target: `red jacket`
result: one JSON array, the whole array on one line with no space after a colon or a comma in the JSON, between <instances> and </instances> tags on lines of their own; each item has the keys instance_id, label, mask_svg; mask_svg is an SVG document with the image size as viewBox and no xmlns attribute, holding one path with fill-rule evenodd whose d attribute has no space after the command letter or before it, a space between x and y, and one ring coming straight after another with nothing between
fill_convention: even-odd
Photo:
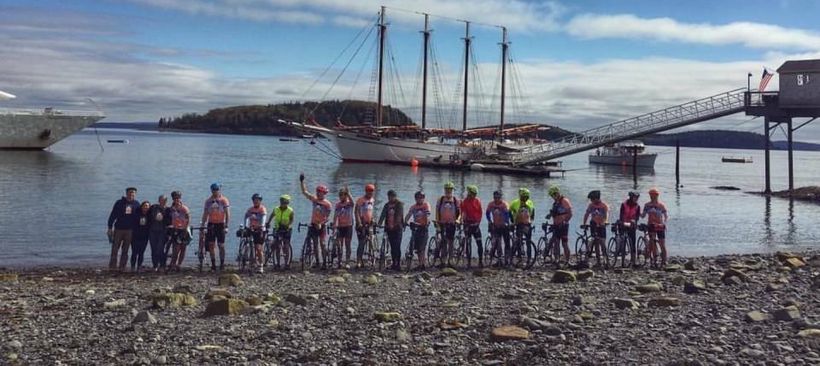
<instances>
[{"instance_id":1,"label":"red jacket","mask_svg":"<svg viewBox=\"0 0 820 366\"><path fill-rule=\"evenodd\" d=\"M480 200L477 198L473 198L467 197L462 201L461 206L462 222L465 224L477 224L481 222L483 212Z\"/></svg>"}]
</instances>

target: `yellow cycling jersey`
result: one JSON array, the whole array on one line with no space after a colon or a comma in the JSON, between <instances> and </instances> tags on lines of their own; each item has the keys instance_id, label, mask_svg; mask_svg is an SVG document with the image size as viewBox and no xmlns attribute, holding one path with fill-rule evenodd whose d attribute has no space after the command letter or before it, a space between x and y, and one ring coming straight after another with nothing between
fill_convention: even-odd
<instances>
[{"instance_id":1,"label":"yellow cycling jersey","mask_svg":"<svg viewBox=\"0 0 820 366\"><path fill-rule=\"evenodd\" d=\"M294 217L294 211L292 207L288 206L287 208L283 209L278 205L273 211L272 215L274 224L273 226L275 230L285 229L289 229L293 223Z\"/></svg>"}]
</instances>

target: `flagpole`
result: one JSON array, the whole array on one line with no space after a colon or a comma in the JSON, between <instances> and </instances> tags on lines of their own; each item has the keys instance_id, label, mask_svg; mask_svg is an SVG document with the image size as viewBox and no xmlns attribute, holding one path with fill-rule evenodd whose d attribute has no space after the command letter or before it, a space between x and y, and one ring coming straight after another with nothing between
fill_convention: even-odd
<instances>
[{"instance_id":1,"label":"flagpole","mask_svg":"<svg viewBox=\"0 0 820 366\"><path fill-rule=\"evenodd\" d=\"M753 75L750 71L747 76L747 91L749 92L751 91L750 86L750 80Z\"/></svg>"}]
</instances>

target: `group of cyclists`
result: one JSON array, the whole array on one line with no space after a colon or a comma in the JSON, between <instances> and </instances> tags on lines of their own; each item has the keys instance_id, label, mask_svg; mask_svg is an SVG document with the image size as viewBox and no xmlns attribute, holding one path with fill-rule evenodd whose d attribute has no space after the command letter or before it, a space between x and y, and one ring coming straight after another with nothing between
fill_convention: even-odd
<instances>
[{"instance_id":1,"label":"group of cyclists","mask_svg":"<svg viewBox=\"0 0 820 366\"><path fill-rule=\"evenodd\" d=\"M239 263L261 273L268 267L289 269L293 255L291 242L293 226L308 228L300 259L304 268L342 268L375 266L377 259L385 269L400 270L403 262L401 245L404 231L409 227L411 236L404 259L408 269L424 269L429 266L454 267L465 261L468 269L476 258L480 268L489 265L499 267L516 266L529 268L540 260L558 265L589 265L593 256L597 258L595 266L610 266L609 258L621 256L624 267L628 253L630 265L637 266L641 263L636 257L653 258L652 264L666 265L667 257L665 236L668 214L656 188L649 189L650 200L641 207L638 202L640 193L632 191L621 205L618 220L610 224L610 209L597 190L588 193L589 203L584 213L573 262L569 244L570 220L574 217L572 204L556 185L550 186L547 193L554 201L541 227L545 235L535 243L533 233L536 223L536 209L528 188L519 188L517 198L508 203L500 190L493 192L493 198L484 208L478 196L478 186L468 185L464 199L454 196L455 185L451 182L444 183L442 195L431 206L424 191L415 191L413 204L405 210L395 191L389 190L380 215L376 215L375 185L366 183L363 194L354 200L348 187L338 189L338 201L330 202L327 185L319 184L313 193L309 191L303 174L299 176L302 195L311 202L310 220L305 224L296 224L294 210L290 205L292 197L286 194L280 196L278 205L269 213L260 194L253 194L251 207L246 210L243 222L236 234L240 239ZM171 192L172 204L155 211L161 214L148 218L161 221L166 231L159 260L154 260L154 268L179 271L188 245L193 241L192 231L199 232L198 255L202 271L206 251L210 256L210 271L223 270L225 265L225 240L231 218L229 200L222 193L220 184L213 182L198 226L191 227L191 212L182 201L181 191ZM116 215L129 203L128 195L115 205L109 220L109 235L119 232L126 215ZM128 247L120 240L112 243L112 269L118 247ZM355 260L351 258L354 231L358 243ZM481 223L485 218L488 236L485 241L482 236ZM607 246L607 226L611 227L614 237ZM384 234L380 246L377 236L380 229ZM435 228L434 236L429 238L431 226ZM640 229L647 238L637 237ZM478 255L473 256L473 241ZM218 247L219 265L215 262ZM646 224L638 224L645 217Z\"/></svg>"}]
</instances>

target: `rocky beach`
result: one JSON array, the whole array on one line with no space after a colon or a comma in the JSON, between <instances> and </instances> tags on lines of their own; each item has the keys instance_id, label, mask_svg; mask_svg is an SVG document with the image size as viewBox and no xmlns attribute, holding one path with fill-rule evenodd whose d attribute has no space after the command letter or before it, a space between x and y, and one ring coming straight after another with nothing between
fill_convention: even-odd
<instances>
[{"instance_id":1,"label":"rocky beach","mask_svg":"<svg viewBox=\"0 0 820 366\"><path fill-rule=\"evenodd\" d=\"M345 270L254 274L184 272L171 274L114 274L87 268L0 269L0 330L3 335L1 364L196 364L337 364L342 365L409 364L532 365L536 364L783 365L820 365L820 251L673 259L665 270L634 269L557 271L550 268L527 271L491 269L377 273Z\"/></svg>"}]
</instances>

